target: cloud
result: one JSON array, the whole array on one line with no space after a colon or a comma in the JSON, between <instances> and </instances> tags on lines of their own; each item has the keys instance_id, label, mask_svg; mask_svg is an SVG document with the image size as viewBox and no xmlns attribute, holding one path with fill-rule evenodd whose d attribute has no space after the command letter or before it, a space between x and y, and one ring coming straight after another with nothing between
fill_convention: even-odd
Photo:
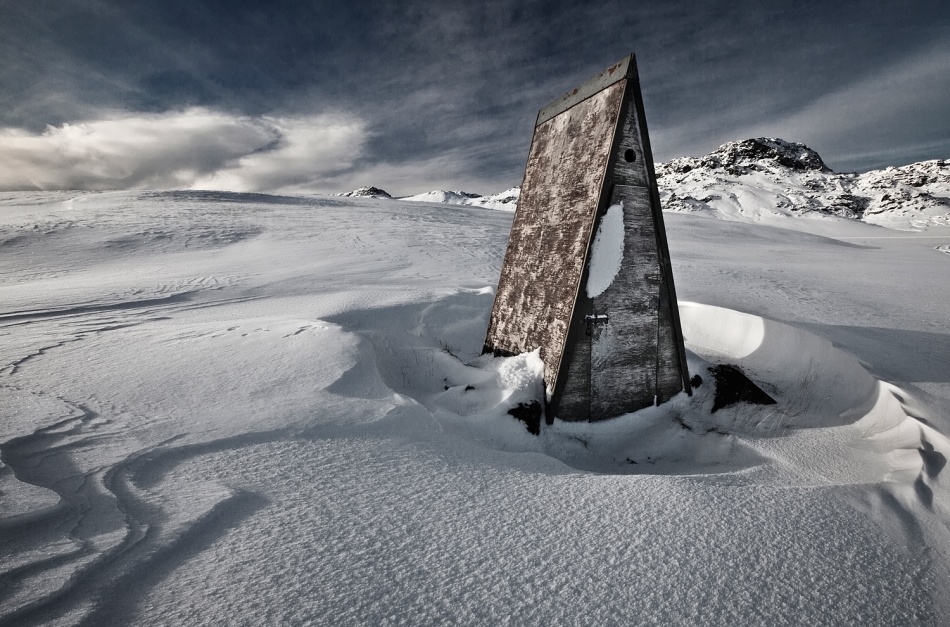
<instances>
[{"instance_id":1,"label":"cloud","mask_svg":"<svg viewBox=\"0 0 950 627\"><path fill-rule=\"evenodd\" d=\"M500 191L514 184L507 178L489 176L474 172L471 162L463 151L450 151L444 154L425 158L407 159L402 162L381 162L367 165L352 173L342 176L335 181L337 190L350 190L362 186L373 185L381 188L395 196L411 195L439 189L452 190L459 190L486 194Z\"/></svg>"},{"instance_id":2,"label":"cloud","mask_svg":"<svg viewBox=\"0 0 950 627\"><path fill-rule=\"evenodd\" d=\"M950 108L950 46L943 44L882 68L874 77L852 82L804 107L787 118L775 121L775 126L802 137L802 141L827 144L836 148L828 157L828 161L837 161L846 167L868 168L894 164L895 160L916 160L950 155L950 118L945 114Z\"/></svg>"},{"instance_id":3,"label":"cloud","mask_svg":"<svg viewBox=\"0 0 950 627\"><path fill-rule=\"evenodd\" d=\"M316 187L353 167L361 152L367 136L366 125L357 118L341 114L323 114L297 117L237 116L199 107L161 114L116 114L103 119L46 128L40 135L16 128L0 128L0 190L201 188L234 191L268 191L289 187Z\"/></svg>"},{"instance_id":4,"label":"cloud","mask_svg":"<svg viewBox=\"0 0 950 627\"><path fill-rule=\"evenodd\" d=\"M366 124L359 119L341 115L327 114L300 118L261 118L260 122L267 125L279 135L278 141L267 149L243 155L232 164L194 182L192 187L206 189L219 189L231 191L261 191L294 188L320 188L352 169L362 154L367 135Z\"/></svg>"},{"instance_id":5,"label":"cloud","mask_svg":"<svg viewBox=\"0 0 950 627\"><path fill-rule=\"evenodd\" d=\"M661 129L657 134L666 148L663 157L667 158L690 152L695 156L713 149L723 142L760 136L778 136L788 140L803 142L819 152L827 163L836 170L864 170L947 156L950 149L950 118L945 114L950 108L950 49L944 41L936 45L928 46L876 68L874 74L851 77L809 99L802 98L790 99L789 110L779 115L763 116L763 98L736 103L724 121L715 122L710 115L697 115L695 119ZM698 144L705 144L702 150L695 150Z\"/></svg>"},{"instance_id":6,"label":"cloud","mask_svg":"<svg viewBox=\"0 0 950 627\"><path fill-rule=\"evenodd\" d=\"M279 187L337 191L358 180L395 187L395 193L414 193L438 185L490 192L520 182L537 109L632 51L637 51L655 159L702 154L724 142L754 135L780 135L812 145L837 169L945 156L950 137L947 68L943 63L950 4L930 0L829 2L648 2L552 0L507 0L380 3L363 0L339 3L278 0L229 3L180 1L62 0L56 2L4 3L0 39L0 187L205 187L263 190ZM190 116L208 132L199 142L174 125ZM97 152L103 135L133 144L104 155ZM138 143L139 126L160 129L157 147ZM155 116L120 114L105 118L100 111L178 112ZM314 104L347 114L311 116ZM938 46L936 58L920 52Z\"/></svg>"}]
</instances>

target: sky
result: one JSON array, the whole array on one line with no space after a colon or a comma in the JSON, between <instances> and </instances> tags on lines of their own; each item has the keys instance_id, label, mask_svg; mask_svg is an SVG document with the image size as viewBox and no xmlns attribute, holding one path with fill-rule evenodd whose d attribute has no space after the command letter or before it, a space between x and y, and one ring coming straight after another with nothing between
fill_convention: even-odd
<instances>
[{"instance_id":1,"label":"sky","mask_svg":"<svg viewBox=\"0 0 950 627\"><path fill-rule=\"evenodd\" d=\"M938 1L683 2L462 0L389 2L354 0L0 0L0 190L54 189L187 188L241 191L344 191L373 184L399 196L445 188L490 194L520 183L538 109L631 52L636 54L655 161L686 155L702 156L726 141L765 136L806 143L835 171L860 171L950 156L950 3Z\"/></svg>"}]
</instances>

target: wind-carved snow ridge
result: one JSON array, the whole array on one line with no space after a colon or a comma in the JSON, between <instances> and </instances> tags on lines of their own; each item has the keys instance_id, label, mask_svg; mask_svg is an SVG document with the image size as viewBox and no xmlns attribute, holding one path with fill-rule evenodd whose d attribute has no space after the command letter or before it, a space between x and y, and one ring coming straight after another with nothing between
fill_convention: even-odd
<instances>
[{"instance_id":1,"label":"wind-carved snow ridge","mask_svg":"<svg viewBox=\"0 0 950 627\"><path fill-rule=\"evenodd\" d=\"M491 294L484 290L462 290L424 306L352 312L330 320L362 336L372 348L372 365L357 368L365 380L369 366L379 382L424 411L429 420L415 419L411 428L451 435L500 450L542 453L578 469L617 474L724 472L761 465L766 456L810 460L806 465L808 481L854 483L893 482L896 491L912 508L918 500L926 509L932 506L932 490L941 473L928 471L928 457L950 456L950 440L929 425L925 413L906 391L872 377L855 358L834 347L829 341L789 325L719 307L683 302L680 306L690 370L709 382L695 389L692 398L682 393L667 403L596 424L555 421L534 438L512 415L511 409L543 402L542 364L537 351L503 359L478 354ZM779 403L769 406L738 404L713 412L715 386L707 369L720 362L736 365ZM853 463L855 446L873 453L859 464ZM620 224L621 206L616 204L609 213L614 228ZM337 392L357 391L348 384Z\"/></svg>"},{"instance_id":2,"label":"wind-carved snow ridge","mask_svg":"<svg viewBox=\"0 0 950 627\"><path fill-rule=\"evenodd\" d=\"M589 271L586 291L588 298L594 298L601 295L613 282L620 270L623 258L624 242L624 210L622 200L619 204L610 206L602 218L595 236L590 256Z\"/></svg>"},{"instance_id":3,"label":"wind-carved snow ridge","mask_svg":"<svg viewBox=\"0 0 950 627\"><path fill-rule=\"evenodd\" d=\"M368 350L358 367L359 379L372 378L402 400L395 415L404 416L412 407L417 411L411 429L450 435L504 451L540 451L539 443L518 420L507 412L520 406L538 405L543 401L543 364L537 351L510 357L481 356L481 346L493 297L492 289L466 288L432 302L414 306L354 311L329 319L362 337ZM363 393L366 383L354 381L354 388L349 387L349 374L333 386L335 393Z\"/></svg>"},{"instance_id":4,"label":"wind-carved snow ridge","mask_svg":"<svg viewBox=\"0 0 950 627\"><path fill-rule=\"evenodd\" d=\"M783 323L719 307L681 301L679 309L687 351L712 362L737 364L778 402L773 406L733 406L728 417L716 417L717 427L731 433L780 438L756 446L764 451L790 459L810 459L805 468L813 481L843 483L888 483L905 508L933 511L935 485L947 481L941 474L950 452L950 439L930 425L932 417L907 391L872 376L857 359L832 345L828 340ZM846 462L855 459L855 450L863 451L860 464Z\"/></svg>"}]
</instances>

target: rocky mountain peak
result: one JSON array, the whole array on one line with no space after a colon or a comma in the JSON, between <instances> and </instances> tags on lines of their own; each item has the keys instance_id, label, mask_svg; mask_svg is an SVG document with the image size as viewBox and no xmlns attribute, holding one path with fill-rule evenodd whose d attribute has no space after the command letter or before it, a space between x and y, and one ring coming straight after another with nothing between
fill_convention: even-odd
<instances>
[{"instance_id":1,"label":"rocky mountain peak","mask_svg":"<svg viewBox=\"0 0 950 627\"><path fill-rule=\"evenodd\" d=\"M862 173L836 173L827 168L817 153L804 145L773 138L759 138L726 143L702 158L684 157L656 165L657 181L664 210L706 214L736 220L760 220L783 216L824 214L849 218L892 228L913 230L950 224L950 162L943 160L930 161Z\"/></svg>"},{"instance_id":2,"label":"rocky mountain peak","mask_svg":"<svg viewBox=\"0 0 950 627\"><path fill-rule=\"evenodd\" d=\"M384 198L393 198L389 193L382 189L374 186L364 186L350 192L344 192L333 195L347 197L361 197Z\"/></svg>"},{"instance_id":3,"label":"rocky mountain peak","mask_svg":"<svg viewBox=\"0 0 950 627\"><path fill-rule=\"evenodd\" d=\"M732 175L739 175L777 165L791 170L804 171L831 172L817 152L800 143L787 141L779 138L752 138L744 140L725 143L717 149L701 158L687 157L678 158L662 165L664 170L677 173L685 173L698 168L713 170L721 169Z\"/></svg>"}]
</instances>

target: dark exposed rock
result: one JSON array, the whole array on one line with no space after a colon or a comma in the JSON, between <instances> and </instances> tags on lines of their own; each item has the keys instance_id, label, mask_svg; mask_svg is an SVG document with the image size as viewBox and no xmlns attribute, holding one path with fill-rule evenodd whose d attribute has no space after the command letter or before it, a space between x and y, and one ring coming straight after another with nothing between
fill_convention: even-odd
<instances>
[{"instance_id":1,"label":"dark exposed rock","mask_svg":"<svg viewBox=\"0 0 950 627\"><path fill-rule=\"evenodd\" d=\"M390 194L383 190L374 186L364 186L352 191L335 194L336 196L351 197L361 197L384 198L393 198Z\"/></svg>"},{"instance_id":2,"label":"dark exposed rock","mask_svg":"<svg viewBox=\"0 0 950 627\"><path fill-rule=\"evenodd\" d=\"M712 171L719 170L733 176L762 171L779 166L794 171L814 171L826 173L831 172L816 151L800 143L790 142L777 138L755 138L725 143L714 151L700 158L690 157L681 157L657 165L658 178L670 174L683 174L699 169Z\"/></svg>"},{"instance_id":3,"label":"dark exposed rock","mask_svg":"<svg viewBox=\"0 0 950 627\"><path fill-rule=\"evenodd\" d=\"M520 403L516 406L508 410L508 414L514 417L525 424L527 429L532 435L540 435L540 426L542 415L542 409L541 404L537 401L533 401L529 403Z\"/></svg>"},{"instance_id":4,"label":"dark exposed rock","mask_svg":"<svg viewBox=\"0 0 950 627\"><path fill-rule=\"evenodd\" d=\"M749 379L736 365L721 364L708 369L716 383L715 397L712 412L742 402L753 404L766 405L776 404L776 401Z\"/></svg>"},{"instance_id":5,"label":"dark exposed rock","mask_svg":"<svg viewBox=\"0 0 950 627\"><path fill-rule=\"evenodd\" d=\"M743 169L758 170L758 161L773 162L793 170L815 170L823 172L831 171L824 163L817 152L800 143L790 142L777 138L755 138L724 144L701 160L702 166L723 168L735 175Z\"/></svg>"},{"instance_id":6,"label":"dark exposed rock","mask_svg":"<svg viewBox=\"0 0 950 627\"><path fill-rule=\"evenodd\" d=\"M827 211L845 217L854 218L858 218L862 217L870 204L870 200L866 197L854 195L853 193L847 192L834 196L830 196Z\"/></svg>"}]
</instances>

